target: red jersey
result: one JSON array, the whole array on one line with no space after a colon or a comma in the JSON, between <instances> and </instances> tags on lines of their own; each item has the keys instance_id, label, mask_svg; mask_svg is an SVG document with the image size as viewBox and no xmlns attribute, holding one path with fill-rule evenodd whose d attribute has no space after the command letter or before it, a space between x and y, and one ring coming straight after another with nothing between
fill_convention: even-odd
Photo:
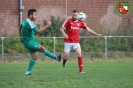
<instances>
[{"instance_id":1,"label":"red jersey","mask_svg":"<svg viewBox=\"0 0 133 88\"><path fill-rule=\"evenodd\" d=\"M80 28L87 29L87 27L85 23L81 21L78 20L74 21L73 21L71 17L70 19L66 20L62 26L65 30L66 28L66 33L69 37L68 38L64 38L64 42L73 43L79 43L79 38Z\"/></svg>"}]
</instances>

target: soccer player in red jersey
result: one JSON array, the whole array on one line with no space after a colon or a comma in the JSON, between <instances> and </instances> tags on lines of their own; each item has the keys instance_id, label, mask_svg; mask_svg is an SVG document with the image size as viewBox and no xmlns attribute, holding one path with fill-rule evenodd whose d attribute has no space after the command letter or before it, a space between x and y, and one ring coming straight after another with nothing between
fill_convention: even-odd
<instances>
[{"instance_id":1,"label":"soccer player in red jersey","mask_svg":"<svg viewBox=\"0 0 133 88\"><path fill-rule=\"evenodd\" d=\"M102 34L99 34L93 31L93 30L86 26L86 25L83 21L79 21L77 18L78 12L77 10L73 10L72 14L72 18L68 19L65 21L60 29L60 30L64 37L64 50L63 63L63 67L67 66L66 65L66 60L67 62L69 55L69 53L71 50L72 47L75 51L78 58L79 71L81 74L85 74L84 70L83 69L83 63L82 58L81 49L79 41L79 38L80 28L86 29L86 31L91 33L100 37L104 37L103 36ZM66 32L64 31L65 29L66 31Z\"/></svg>"}]
</instances>

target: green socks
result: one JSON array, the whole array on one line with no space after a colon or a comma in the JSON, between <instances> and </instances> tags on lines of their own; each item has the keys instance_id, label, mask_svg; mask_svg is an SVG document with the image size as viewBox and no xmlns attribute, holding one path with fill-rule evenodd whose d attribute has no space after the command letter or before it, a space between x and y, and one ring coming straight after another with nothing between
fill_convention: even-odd
<instances>
[{"instance_id":1,"label":"green socks","mask_svg":"<svg viewBox=\"0 0 133 88\"><path fill-rule=\"evenodd\" d=\"M29 63L29 65L27 71L30 71L31 72L36 62L36 60L32 59L31 59ZM45 50L44 53L45 55L51 58L56 59L57 59L57 56L47 50Z\"/></svg>"},{"instance_id":2,"label":"green socks","mask_svg":"<svg viewBox=\"0 0 133 88\"><path fill-rule=\"evenodd\" d=\"M51 58L56 59L57 59L57 56L47 50L45 50L44 53L45 55Z\"/></svg>"},{"instance_id":3,"label":"green socks","mask_svg":"<svg viewBox=\"0 0 133 88\"><path fill-rule=\"evenodd\" d=\"M29 65L27 71L30 71L31 72L36 62L36 60L32 59L31 59L29 63ZM47 50L45 50L44 53L45 55L51 58L56 59L57 59L57 56Z\"/></svg>"},{"instance_id":4,"label":"green socks","mask_svg":"<svg viewBox=\"0 0 133 88\"><path fill-rule=\"evenodd\" d=\"M31 72L36 62L36 60L31 59L29 63L29 66L27 71L30 71Z\"/></svg>"}]
</instances>

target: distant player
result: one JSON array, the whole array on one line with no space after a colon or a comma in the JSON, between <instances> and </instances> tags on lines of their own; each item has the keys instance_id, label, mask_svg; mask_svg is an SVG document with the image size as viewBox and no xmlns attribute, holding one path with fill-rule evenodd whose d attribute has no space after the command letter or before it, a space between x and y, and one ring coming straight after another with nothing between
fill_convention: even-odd
<instances>
[{"instance_id":1,"label":"distant player","mask_svg":"<svg viewBox=\"0 0 133 88\"><path fill-rule=\"evenodd\" d=\"M24 47L28 49L30 53L32 58L31 59L29 63L29 64L28 68L25 74L27 75L31 75L32 70L34 66L38 56L37 51L41 51L42 52L47 56L58 61L62 60L61 59L61 55L57 56L48 51L45 47L36 42L35 38L34 37L34 32L36 32L40 33L46 30L46 28L47 28L51 25L51 21L47 21L47 23L44 27L39 29L37 26L36 27L32 21L35 21L37 17L36 10L34 9L30 9L28 12L28 18L24 19L20 27L19 32L21 40L22 44L23 42Z\"/></svg>"},{"instance_id":2,"label":"distant player","mask_svg":"<svg viewBox=\"0 0 133 88\"><path fill-rule=\"evenodd\" d=\"M77 55L78 59L79 71L81 74L85 74L84 70L83 69L83 64L81 52L81 48L79 42L79 38L80 28L86 29L86 31L91 33L100 37L104 37L103 36L102 34L99 34L93 31L92 29L88 28L84 22L80 21L77 19L78 11L76 10L75 9L72 13L72 18L68 19L65 21L60 29L60 30L64 37L64 43L65 41L64 46L64 50L63 63L63 67L67 66L66 65L66 61L67 61L69 57L69 53L73 47L73 49L74 49ZM65 29L66 31L66 32L64 31Z\"/></svg>"}]
</instances>

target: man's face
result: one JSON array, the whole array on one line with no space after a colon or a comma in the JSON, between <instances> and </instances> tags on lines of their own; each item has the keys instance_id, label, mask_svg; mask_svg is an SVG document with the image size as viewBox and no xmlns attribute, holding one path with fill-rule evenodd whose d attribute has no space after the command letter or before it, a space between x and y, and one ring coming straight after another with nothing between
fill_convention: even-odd
<instances>
[{"instance_id":1,"label":"man's face","mask_svg":"<svg viewBox=\"0 0 133 88\"><path fill-rule=\"evenodd\" d=\"M37 17L37 16L36 12L33 12L33 13L30 17L32 21L35 21Z\"/></svg>"},{"instance_id":2,"label":"man's face","mask_svg":"<svg viewBox=\"0 0 133 88\"><path fill-rule=\"evenodd\" d=\"M73 21L76 21L77 19L78 12L74 13L73 11L72 17Z\"/></svg>"}]
</instances>

